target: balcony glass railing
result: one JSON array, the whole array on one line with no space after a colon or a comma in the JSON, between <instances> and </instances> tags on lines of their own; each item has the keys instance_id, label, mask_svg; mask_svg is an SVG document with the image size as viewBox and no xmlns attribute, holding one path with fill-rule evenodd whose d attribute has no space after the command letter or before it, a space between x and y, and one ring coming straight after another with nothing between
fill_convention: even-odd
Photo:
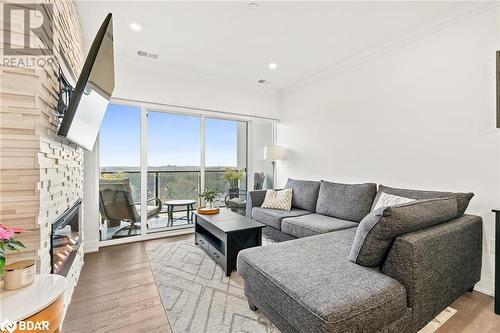
<instances>
[{"instance_id":1,"label":"balcony glass railing","mask_svg":"<svg viewBox=\"0 0 500 333\"><path fill-rule=\"evenodd\" d=\"M194 171L176 170L174 171L148 171L147 180L147 199L158 198L162 203L169 200L191 199L199 202L198 198L201 191L201 171ZM205 170L205 187L216 190L220 194L214 203L217 206L224 206L224 200L228 192L228 184L223 178L225 170ZM134 170L122 170L118 168L103 168L102 175L110 175L120 173L120 177L125 178L129 178L132 191L132 196L135 202L140 202L140 171ZM240 182L240 190L246 190L246 175ZM108 171L110 169L115 171Z\"/></svg>"},{"instance_id":2,"label":"balcony glass railing","mask_svg":"<svg viewBox=\"0 0 500 333\"><path fill-rule=\"evenodd\" d=\"M197 204L193 208L199 204L199 195L201 191L201 171L178 170L172 171L154 170L147 173L147 191L148 209L147 232L158 232L172 228L187 227L193 227L192 220L186 219L187 213L187 206L179 206L174 208L173 215L169 218L165 202L171 200L195 200ZM140 215L141 182L140 171L117 167L103 168L101 172L101 179L130 179L130 189L135 208ZM100 231L102 240L139 235L141 231L141 224L136 220L132 226L130 220L108 220L103 216ZM229 188L227 182L223 178L226 170L205 170L205 188L214 189L220 193L214 202L214 206L221 207L225 206L225 199ZM157 201L150 199L159 199L162 204L160 211L152 213L148 210L158 207ZM240 181L242 185L240 190L246 190L246 176ZM109 211L120 211L120 207L107 207Z\"/></svg>"}]
</instances>

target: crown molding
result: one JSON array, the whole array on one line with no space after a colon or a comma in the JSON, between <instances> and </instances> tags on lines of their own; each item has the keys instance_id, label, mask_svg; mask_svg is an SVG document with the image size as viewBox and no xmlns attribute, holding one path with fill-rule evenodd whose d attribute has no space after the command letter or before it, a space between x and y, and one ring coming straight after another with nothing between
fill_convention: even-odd
<instances>
[{"instance_id":1,"label":"crown molding","mask_svg":"<svg viewBox=\"0 0 500 333\"><path fill-rule=\"evenodd\" d=\"M435 23L428 25L417 31L396 39L360 54L359 55L331 65L308 75L288 85L281 89L281 95L294 92L309 85L331 77L340 72L356 66L372 58L389 52L395 49L399 48L440 32L456 24L473 18L483 13L499 7L500 1L480 1L480 3L447 16Z\"/></svg>"}]
</instances>

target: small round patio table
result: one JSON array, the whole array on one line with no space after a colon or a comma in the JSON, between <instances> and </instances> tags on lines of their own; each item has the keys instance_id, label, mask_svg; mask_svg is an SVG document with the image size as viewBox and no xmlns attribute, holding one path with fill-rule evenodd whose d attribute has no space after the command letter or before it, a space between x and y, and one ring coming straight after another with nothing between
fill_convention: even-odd
<instances>
[{"instance_id":1,"label":"small round patio table","mask_svg":"<svg viewBox=\"0 0 500 333\"><path fill-rule=\"evenodd\" d=\"M173 226L173 223L178 220L184 220L188 222L189 223L193 223L193 218L194 204L196 204L196 200L171 200L164 202L167 207L168 221L168 225ZM175 207L183 207L181 206L186 206L186 216L179 217L174 219L173 215Z\"/></svg>"}]
</instances>

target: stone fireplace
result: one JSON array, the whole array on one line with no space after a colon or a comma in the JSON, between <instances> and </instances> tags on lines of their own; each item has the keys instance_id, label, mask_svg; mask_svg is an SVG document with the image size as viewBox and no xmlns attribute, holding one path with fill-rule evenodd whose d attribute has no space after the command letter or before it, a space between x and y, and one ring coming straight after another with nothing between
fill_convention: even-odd
<instances>
[{"instance_id":1,"label":"stone fireplace","mask_svg":"<svg viewBox=\"0 0 500 333\"><path fill-rule=\"evenodd\" d=\"M52 6L53 33L50 37L53 41L53 54L46 54L58 60L43 67L1 67L0 72L0 97L1 101L0 116L0 149L1 153L0 166L0 223L29 230L18 237L27 247L20 252L7 253L7 263L25 259L34 259L38 273L52 273L52 224L83 199L84 162L82 149L55 135L60 122L57 114L59 65L63 63L77 78L83 64L84 55L82 34L76 7L74 1L52 0L36 4L41 11L47 6ZM66 306L69 301L83 263L83 235L80 233L80 245L72 256L71 265L65 268L70 284L66 297ZM22 39L24 35L23 25L20 21L18 25L12 25L7 32ZM83 220L84 208L82 204L79 209L79 219ZM0 34L6 28L2 24Z\"/></svg>"}]
</instances>

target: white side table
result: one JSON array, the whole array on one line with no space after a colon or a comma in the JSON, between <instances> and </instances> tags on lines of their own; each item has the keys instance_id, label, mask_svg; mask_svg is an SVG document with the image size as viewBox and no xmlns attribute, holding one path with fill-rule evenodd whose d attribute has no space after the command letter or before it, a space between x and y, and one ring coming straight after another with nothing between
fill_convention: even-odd
<instances>
[{"instance_id":1,"label":"white side table","mask_svg":"<svg viewBox=\"0 0 500 333\"><path fill-rule=\"evenodd\" d=\"M40 274L35 276L35 282L31 285L21 289L10 291L4 290L2 285L0 296L0 323L7 319L12 322L17 322L19 327L19 321L36 323L37 322L48 321L48 329L43 332L59 332L62 322L64 311L64 293L68 285L67 279L63 276L52 274Z\"/></svg>"}]
</instances>

